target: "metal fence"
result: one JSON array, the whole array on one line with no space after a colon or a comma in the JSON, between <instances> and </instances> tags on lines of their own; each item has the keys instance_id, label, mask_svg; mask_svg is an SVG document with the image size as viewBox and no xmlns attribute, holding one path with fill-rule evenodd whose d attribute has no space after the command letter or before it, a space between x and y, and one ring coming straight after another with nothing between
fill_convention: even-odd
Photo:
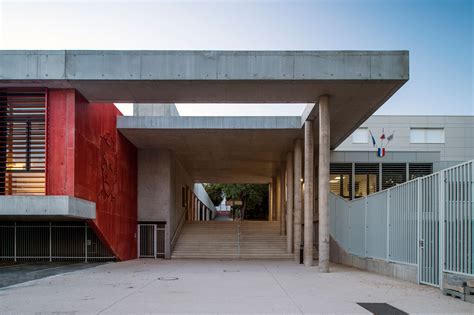
<instances>
[{"instance_id":1,"label":"metal fence","mask_svg":"<svg viewBox=\"0 0 474 315\"><path fill-rule=\"evenodd\" d=\"M359 256L412 265L418 267L418 281L422 283L439 286L442 272L447 272L472 276L474 272L474 161L470 161L427 176L422 177L356 200L348 201L334 194L330 196L331 235L348 253Z\"/></svg>"},{"instance_id":2,"label":"metal fence","mask_svg":"<svg viewBox=\"0 0 474 315\"><path fill-rule=\"evenodd\" d=\"M26 260L50 261L57 260L82 260L86 261L101 260L111 260L115 259L114 255L105 247L95 233L87 223L75 222L0 222L0 260L11 260L15 261Z\"/></svg>"}]
</instances>

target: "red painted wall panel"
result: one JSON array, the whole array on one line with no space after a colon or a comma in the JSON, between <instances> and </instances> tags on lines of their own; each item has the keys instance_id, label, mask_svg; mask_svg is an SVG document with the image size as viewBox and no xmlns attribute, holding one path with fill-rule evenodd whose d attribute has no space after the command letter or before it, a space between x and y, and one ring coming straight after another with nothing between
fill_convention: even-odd
<instances>
[{"instance_id":1,"label":"red painted wall panel","mask_svg":"<svg viewBox=\"0 0 474 315\"><path fill-rule=\"evenodd\" d=\"M48 159L48 188L48 194L65 194L96 202L96 219L92 221L91 225L102 240L114 253L119 259L124 260L136 258L137 198L137 152L135 147L116 130L116 117L122 115L113 104L98 104L88 103L79 93L75 93L73 111L74 122L72 125L53 117L64 115L64 109L60 110L51 108L63 106L64 101L59 98L49 98L48 121L48 126L59 131L58 135L48 133L48 155L60 156L65 144L65 135L72 132L74 136L73 164L74 174L72 178L68 177L66 186L73 184L73 194L68 190L62 193L57 188L64 179L64 175L59 174L63 169L56 170L53 161L57 163L62 158ZM70 156L65 156L62 162L66 164L70 163ZM72 111L69 106L67 112Z\"/></svg>"},{"instance_id":2,"label":"red painted wall panel","mask_svg":"<svg viewBox=\"0 0 474 315\"><path fill-rule=\"evenodd\" d=\"M75 90L49 90L48 95L47 124L47 156L46 193L49 195L74 195L74 151L75 105Z\"/></svg>"}]
</instances>

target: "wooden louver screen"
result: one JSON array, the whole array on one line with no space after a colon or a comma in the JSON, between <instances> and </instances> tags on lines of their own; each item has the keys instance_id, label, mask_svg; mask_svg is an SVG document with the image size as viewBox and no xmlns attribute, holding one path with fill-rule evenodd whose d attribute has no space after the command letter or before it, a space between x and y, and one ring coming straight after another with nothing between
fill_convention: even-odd
<instances>
[{"instance_id":1,"label":"wooden louver screen","mask_svg":"<svg viewBox=\"0 0 474 315\"><path fill-rule=\"evenodd\" d=\"M44 91L33 92L31 91L22 91L0 90L0 195L45 195L45 189L46 121L46 95Z\"/></svg>"}]
</instances>

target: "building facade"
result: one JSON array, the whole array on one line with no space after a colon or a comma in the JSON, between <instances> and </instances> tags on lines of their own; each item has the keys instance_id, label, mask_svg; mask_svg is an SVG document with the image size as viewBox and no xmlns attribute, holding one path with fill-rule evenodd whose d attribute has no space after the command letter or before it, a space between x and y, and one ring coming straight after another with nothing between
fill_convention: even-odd
<instances>
[{"instance_id":1,"label":"building facade","mask_svg":"<svg viewBox=\"0 0 474 315\"><path fill-rule=\"evenodd\" d=\"M393 186L418 177L426 175L469 160L474 159L474 116L383 116L373 115L339 145L336 149L331 152L331 191L348 199L355 199ZM383 155L379 153L379 149L383 149Z\"/></svg>"}]
</instances>

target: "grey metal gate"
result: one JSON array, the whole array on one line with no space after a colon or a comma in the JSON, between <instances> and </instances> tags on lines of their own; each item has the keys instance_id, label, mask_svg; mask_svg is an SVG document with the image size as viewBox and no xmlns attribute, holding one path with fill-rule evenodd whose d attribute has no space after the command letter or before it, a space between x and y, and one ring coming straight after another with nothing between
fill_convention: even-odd
<instances>
[{"instance_id":1,"label":"grey metal gate","mask_svg":"<svg viewBox=\"0 0 474 315\"><path fill-rule=\"evenodd\" d=\"M421 178L418 182L420 192L418 196L419 208L419 259L419 282L427 285L439 286L439 280L441 271L440 266L440 257L439 240L440 226L439 222L440 208L440 180L443 180L439 173L433 175Z\"/></svg>"},{"instance_id":2,"label":"grey metal gate","mask_svg":"<svg viewBox=\"0 0 474 315\"><path fill-rule=\"evenodd\" d=\"M164 224L138 224L138 258L164 258L165 252L165 228Z\"/></svg>"}]
</instances>

